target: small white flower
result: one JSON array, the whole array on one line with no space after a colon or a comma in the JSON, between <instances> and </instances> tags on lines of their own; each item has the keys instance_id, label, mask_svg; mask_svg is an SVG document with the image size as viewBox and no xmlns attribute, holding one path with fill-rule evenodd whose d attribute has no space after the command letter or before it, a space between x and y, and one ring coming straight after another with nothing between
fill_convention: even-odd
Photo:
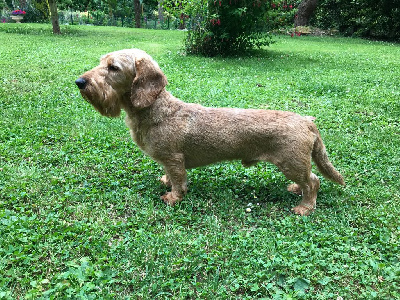
<instances>
[{"instance_id":1,"label":"small white flower","mask_svg":"<svg viewBox=\"0 0 400 300\"><path fill-rule=\"evenodd\" d=\"M249 206L247 209L246 207L246 212L250 213L251 212L251 208Z\"/></svg>"}]
</instances>

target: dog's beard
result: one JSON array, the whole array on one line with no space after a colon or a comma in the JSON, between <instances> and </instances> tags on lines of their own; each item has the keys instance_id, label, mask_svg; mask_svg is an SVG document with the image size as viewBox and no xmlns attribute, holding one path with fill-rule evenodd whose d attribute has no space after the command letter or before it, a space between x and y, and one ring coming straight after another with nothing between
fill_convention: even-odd
<instances>
[{"instance_id":1,"label":"dog's beard","mask_svg":"<svg viewBox=\"0 0 400 300\"><path fill-rule=\"evenodd\" d=\"M95 82L90 83L85 89L80 91L83 98L88 102L102 115L108 117L117 117L120 115L121 109L120 105L121 101L119 94L109 85L105 86L100 86Z\"/></svg>"}]
</instances>

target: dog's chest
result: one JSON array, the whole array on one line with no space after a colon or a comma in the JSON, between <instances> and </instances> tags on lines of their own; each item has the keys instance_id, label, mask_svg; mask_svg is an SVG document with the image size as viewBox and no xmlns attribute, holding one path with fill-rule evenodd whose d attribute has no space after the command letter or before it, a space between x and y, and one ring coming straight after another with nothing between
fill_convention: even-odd
<instances>
[{"instance_id":1,"label":"dog's chest","mask_svg":"<svg viewBox=\"0 0 400 300\"><path fill-rule=\"evenodd\" d=\"M125 119L126 126L129 128L131 137L136 144L144 151L146 150L145 148L145 144L143 140L143 133L141 129L140 131L140 126L139 121L138 119L127 115Z\"/></svg>"}]
</instances>

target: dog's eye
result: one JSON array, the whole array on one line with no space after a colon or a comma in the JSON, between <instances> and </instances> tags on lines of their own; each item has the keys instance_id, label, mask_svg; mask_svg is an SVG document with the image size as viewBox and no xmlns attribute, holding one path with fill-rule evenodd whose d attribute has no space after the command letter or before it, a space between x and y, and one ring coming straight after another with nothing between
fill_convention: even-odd
<instances>
[{"instance_id":1,"label":"dog's eye","mask_svg":"<svg viewBox=\"0 0 400 300\"><path fill-rule=\"evenodd\" d=\"M119 68L117 66L111 65L107 67L109 68L108 69L111 71L115 71L113 72L118 71L119 71Z\"/></svg>"}]
</instances>

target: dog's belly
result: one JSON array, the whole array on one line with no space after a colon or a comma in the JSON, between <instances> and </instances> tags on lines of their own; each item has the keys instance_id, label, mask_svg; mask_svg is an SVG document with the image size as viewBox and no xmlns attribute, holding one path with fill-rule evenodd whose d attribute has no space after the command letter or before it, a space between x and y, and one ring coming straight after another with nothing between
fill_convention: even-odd
<instances>
[{"instance_id":1,"label":"dog's belly","mask_svg":"<svg viewBox=\"0 0 400 300\"><path fill-rule=\"evenodd\" d=\"M245 167L249 167L254 165L260 161L267 161L272 162L272 159L270 159L266 156L262 157L264 158L256 159L252 159L232 158L224 158L218 159L212 158L206 159L208 158L203 158L202 160L190 158L185 159L185 167L186 169L190 169L209 165L225 161L229 161L240 160L243 166Z\"/></svg>"},{"instance_id":2,"label":"dog's belly","mask_svg":"<svg viewBox=\"0 0 400 300\"><path fill-rule=\"evenodd\" d=\"M186 168L194 168L224 161L241 160L244 166L249 166L254 164L259 161L268 161L274 163L276 159L274 153L278 152L279 145L275 144L274 139L269 139L266 137L262 139L255 138L251 140L246 139L238 140L234 138L214 140L214 143L207 143L211 139L207 139L207 142L201 139L196 142L192 141L185 145L183 151Z\"/></svg>"},{"instance_id":3,"label":"dog's belly","mask_svg":"<svg viewBox=\"0 0 400 300\"><path fill-rule=\"evenodd\" d=\"M219 162L232 160L236 160L239 158L224 158L220 157L219 159L215 157L189 157L185 156L185 168L188 169L214 164Z\"/></svg>"}]
</instances>

